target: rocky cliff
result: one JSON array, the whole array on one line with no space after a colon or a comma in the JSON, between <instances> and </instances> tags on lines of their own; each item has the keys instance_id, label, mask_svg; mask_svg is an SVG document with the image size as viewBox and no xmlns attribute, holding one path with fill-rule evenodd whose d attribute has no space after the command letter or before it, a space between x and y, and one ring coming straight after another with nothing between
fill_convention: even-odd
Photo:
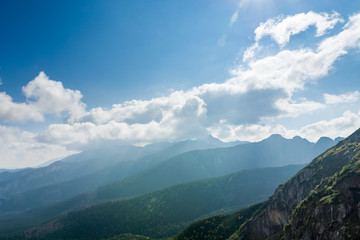
<instances>
[{"instance_id":1,"label":"rocky cliff","mask_svg":"<svg viewBox=\"0 0 360 240\"><path fill-rule=\"evenodd\" d=\"M306 240L323 240L360 239L360 162L356 162L348 166L333 176L322 181L311 194L300 203L294 210L291 220L285 228L285 240L299 239Z\"/></svg>"},{"instance_id":2,"label":"rocky cliff","mask_svg":"<svg viewBox=\"0 0 360 240\"><path fill-rule=\"evenodd\" d=\"M357 162L360 151L360 130L358 130L347 138L315 159L306 167L297 174L285 184L280 186L269 200L263 204L260 211L248 221L242 225L239 229L230 239L252 240L267 239L280 233L285 225L290 221L293 211L300 202L308 196L315 187L321 183L322 179L333 176L337 172L341 171L343 167L351 164Z\"/></svg>"}]
</instances>

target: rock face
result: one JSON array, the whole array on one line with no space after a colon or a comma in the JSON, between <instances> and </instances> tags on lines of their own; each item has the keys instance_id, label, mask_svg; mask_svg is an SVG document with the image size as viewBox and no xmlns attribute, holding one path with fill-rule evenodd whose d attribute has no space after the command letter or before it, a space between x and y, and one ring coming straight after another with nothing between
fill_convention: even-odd
<instances>
[{"instance_id":1,"label":"rock face","mask_svg":"<svg viewBox=\"0 0 360 240\"><path fill-rule=\"evenodd\" d=\"M330 177L341 170L345 166L349 165L356 162L360 153L360 130L358 130L347 138L315 159L306 167L297 174L285 184L280 186L272 197L266 202L258 213L253 216L253 218L241 226L239 230L230 239L254 240L266 239L279 233L291 218L293 211L300 202L307 197L324 178ZM353 208L345 204L336 206L331 210L324 209L324 211L333 211L334 214L345 214L340 211L352 211ZM333 239L331 238L310 238L303 239Z\"/></svg>"},{"instance_id":2,"label":"rock face","mask_svg":"<svg viewBox=\"0 0 360 240\"><path fill-rule=\"evenodd\" d=\"M357 164L346 167L338 174L323 181L295 210L289 224L285 229L285 240L299 239L306 240L330 240L353 239L360 239L360 206L359 202L360 198L360 163L355 163Z\"/></svg>"}]
</instances>

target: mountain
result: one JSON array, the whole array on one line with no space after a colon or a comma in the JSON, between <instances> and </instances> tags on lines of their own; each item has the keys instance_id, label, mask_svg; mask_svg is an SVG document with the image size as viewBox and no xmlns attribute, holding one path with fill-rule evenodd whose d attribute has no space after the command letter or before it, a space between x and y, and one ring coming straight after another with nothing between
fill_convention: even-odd
<instances>
[{"instance_id":1,"label":"mountain","mask_svg":"<svg viewBox=\"0 0 360 240\"><path fill-rule=\"evenodd\" d=\"M280 186L272 197L266 202L264 204L261 210L258 214L254 215L252 219L246 223L233 235L232 239L266 239L282 231L283 226L288 223L295 208L302 200L308 196L313 189L326 177L330 177L341 170L345 166L350 164L356 158L359 151L360 130L357 131L341 142L316 158L307 166L298 173L284 185Z\"/></svg>"},{"instance_id":2,"label":"mountain","mask_svg":"<svg viewBox=\"0 0 360 240\"><path fill-rule=\"evenodd\" d=\"M359 167L360 153L360 128L347 138L317 157L308 165L291 178L287 183L280 185L273 195L266 201L256 208L253 215L244 222L236 226L237 230L230 236L228 231L226 238L218 238L231 240L238 239L270 240L281 239L360 239L359 229L360 223L359 211L360 189L360 171ZM206 224L199 222L192 232L185 230L188 239L198 239L194 236L205 228ZM213 221L213 238L221 234L223 221ZM226 227L234 230L234 225ZM238 212L240 219L242 213ZM201 233L206 234L212 230ZM231 217L227 215L224 219Z\"/></svg>"},{"instance_id":3,"label":"mountain","mask_svg":"<svg viewBox=\"0 0 360 240\"><path fill-rule=\"evenodd\" d=\"M7 189L13 189L13 193L4 195L0 199L0 218L5 218L26 210L65 200L79 194L93 190L100 186L115 182L142 171L152 166L176 155L191 150L212 148L222 146L231 146L235 143L224 143L212 137L208 137L200 140L192 140L169 143L163 143L150 145L145 148L140 148L128 146L127 148L117 148L111 147L87 151L81 154L73 155L49 166L44 168L36 169L23 170L18 173L19 178L3 183ZM117 163L96 172L81 176L69 181L63 181L66 176L71 177L74 171L82 171L77 167L69 172L65 170L72 166L83 166L94 161L92 160L100 161L102 153L104 157L109 156ZM50 181L43 183L40 181L45 178L48 179L56 178L60 183ZM50 171L55 164L68 167L60 167L58 170ZM41 187L33 189L35 179L38 184L46 185ZM138 158L136 158L147 153L156 151L157 152ZM24 191L27 188L31 190Z\"/></svg>"},{"instance_id":4,"label":"mountain","mask_svg":"<svg viewBox=\"0 0 360 240\"><path fill-rule=\"evenodd\" d=\"M60 161L55 162L45 167L37 168L30 168L14 171L8 171L0 173L0 198L12 194L27 191L33 189L79 178L81 177L111 166L122 161L131 161L153 152L149 149L130 146L112 146L110 147L104 147L100 149L96 149L85 151L81 153L72 155Z\"/></svg>"},{"instance_id":5,"label":"mountain","mask_svg":"<svg viewBox=\"0 0 360 240\"><path fill-rule=\"evenodd\" d=\"M129 168L129 165L133 165L132 161L146 157L146 161L141 161L138 167L146 162L149 163L156 163L169 158L188 151L232 146L239 144L239 142L224 143L219 140L209 136L198 140L191 140L168 143L159 143L148 145L144 147L136 147L128 145L113 145L87 150L78 154L72 155L43 167L12 170L4 170L0 172L0 197L16 193L27 191L41 187L73 180L79 179L98 172L102 177L108 175L120 175L113 172L123 168ZM115 181L121 179L115 177ZM97 176L91 175L92 179ZM241 144L247 143L243 141Z\"/></svg>"},{"instance_id":6,"label":"mountain","mask_svg":"<svg viewBox=\"0 0 360 240\"><path fill-rule=\"evenodd\" d=\"M304 166L302 165L291 165L286 167L254 169L245 170L219 178L202 180L185 184L177 185L160 191L147 194L128 200L105 203L80 211L72 212L47 223L39 228L34 228L25 232L25 236L43 236L47 239L100 239L128 233L155 238L161 238L173 236L179 232L194 220L217 213L231 211L245 207L256 202L262 201L272 194L278 184L283 183ZM48 235L49 228L52 233Z\"/></svg>"},{"instance_id":7,"label":"mountain","mask_svg":"<svg viewBox=\"0 0 360 240\"><path fill-rule=\"evenodd\" d=\"M324 151L334 146L334 142L339 142L345 138L343 138L339 137L334 140L330 139L332 138L325 137L321 137L316 143L315 148L322 153Z\"/></svg>"},{"instance_id":8,"label":"mountain","mask_svg":"<svg viewBox=\"0 0 360 240\"><path fill-rule=\"evenodd\" d=\"M252 143L226 148L211 149L192 151L184 153L162 162L136 175L119 182L114 183L100 188L92 196L96 195L102 200L127 197L137 195L167 187L173 185L200 179L220 176L244 169L261 167L282 166L290 164L301 164L309 162L312 158L319 154L317 149L317 145L309 142L304 139L287 139L283 138L279 135L275 135L258 143Z\"/></svg>"},{"instance_id":9,"label":"mountain","mask_svg":"<svg viewBox=\"0 0 360 240\"><path fill-rule=\"evenodd\" d=\"M309 196L304 199L294 210L290 222L285 228L285 233L284 240L299 239L360 239L360 210L359 206L360 200L360 160L358 155L348 167L344 167L342 170L331 177L324 179Z\"/></svg>"},{"instance_id":10,"label":"mountain","mask_svg":"<svg viewBox=\"0 0 360 240\"><path fill-rule=\"evenodd\" d=\"M214 147L224 144L218 140L210 137L202 140L192 140L175 143L160 151L133 161L123 161L106 169L74 180L51 185L1 198L0 218L10 218L24 211L54 203L59 202L56 206L57 214L73 209L84 208L97 203L114 199L127 198L159 190L174 185L206 178L217 177L244 169L260 167L281 166L308 162L319 153L320 149L317 145L299 137L287 140L279 135L274 135L258 143L243 144L231 147L191 151L174 156L177 153L195 148L200 149ZM94 191L74 197L78 194L95 189L97 187L101 187ZM70 199L64 203L60 201Z\"/></svg>"},{"instance_id":11,"label":"mountain","mask_svg":"<svg viewBox=\"0 0 360 240\"><path fill-rule=\"evenodd\" d=\"M235 213L218 215L200 220L192 224L173 239L175 240L225 240L229 238L244 222L249 220L257 210L261 207L262 203L258 203L249 207L236 212Z\"/></svg>"},{"instance_id":12,"label":"mountain","mask_svg":"<svg viewBox=\"0 0 360 240\"><path fill-rule=\"evenodd\" d=\"M199 141L191 141L181 142L164 150L136 161L124 162L112 167L107 170L72 181L49 186L0 199L1 208L0 213L0 218L8 218L27 210L53 203L60 202L53 208L57 209L57 214L71 210L87 207L97 203L111 200L128 198L155 191L174 185L206 178L218 177L244 169L263 167L282 166L289 164L300 164L308 162L320 151L317 145L299 137L287 140L279 135L274 135L258 143L243 144L231 147L201 150L196 150L180 154L167 160L165 158L181 150L196 146L201 147ZM76 196L76 193L84 192L111 181L115 183L108 184L88 193ZM122 176L126 176L126 173L128 177L120 181L114 182ZM211 143L218 144L216 139L210 139ZM64 202L59 201L75 196L75 197ZM135 173L143 168L143 172Z\"/></svg>"}]
</instances>

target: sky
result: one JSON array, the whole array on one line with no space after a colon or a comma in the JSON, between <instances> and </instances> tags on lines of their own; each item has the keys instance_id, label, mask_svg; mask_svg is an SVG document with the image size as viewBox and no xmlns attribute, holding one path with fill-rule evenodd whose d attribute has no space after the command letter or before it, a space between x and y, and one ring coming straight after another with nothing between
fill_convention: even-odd
<instances>
[{"instance_id":1,"label":"sky","mask_svg":"<svg viewBox=\"0 0 360 240\"><path fill-rule=\"evenodd\" d=\"M300 136L314 142L323 136L333 138L347 136L360 127L360 2L349 0L340 1L332 0L181 0L122 0L100 0L0 1L0 168L17 168L37 166L41 163L105 144L130 144L138 146L159 142L202 138L211 135L223 141L259 141L273 134L280 134L287 138Z\"/></svg>"}]
</instances>

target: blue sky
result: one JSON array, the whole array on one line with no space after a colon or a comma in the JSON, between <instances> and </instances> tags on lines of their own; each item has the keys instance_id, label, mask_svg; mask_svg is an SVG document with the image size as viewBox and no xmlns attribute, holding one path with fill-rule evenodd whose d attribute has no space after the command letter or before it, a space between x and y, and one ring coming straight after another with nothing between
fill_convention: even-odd
<instances>
[{"instance_id":1,"label":"blue sky","mask_svg":"<svg viewBox=\"0 0 360 240\"><path fill-rule=\"evenodd\" d=\"M296 134L315 142L320 136L345 137L360 126L359 101L360 96L359 69L360 60L359 45L360 4L356 1L245 0L149 1L142 0L126 1L1 1L0 76L0 155L0 169L32 166L88 148L113 141L140 145L156 142L200 138L209 134L224 141L246 140L258 141L276 132L291 139Z\"/></svg>"}]
</instances>

